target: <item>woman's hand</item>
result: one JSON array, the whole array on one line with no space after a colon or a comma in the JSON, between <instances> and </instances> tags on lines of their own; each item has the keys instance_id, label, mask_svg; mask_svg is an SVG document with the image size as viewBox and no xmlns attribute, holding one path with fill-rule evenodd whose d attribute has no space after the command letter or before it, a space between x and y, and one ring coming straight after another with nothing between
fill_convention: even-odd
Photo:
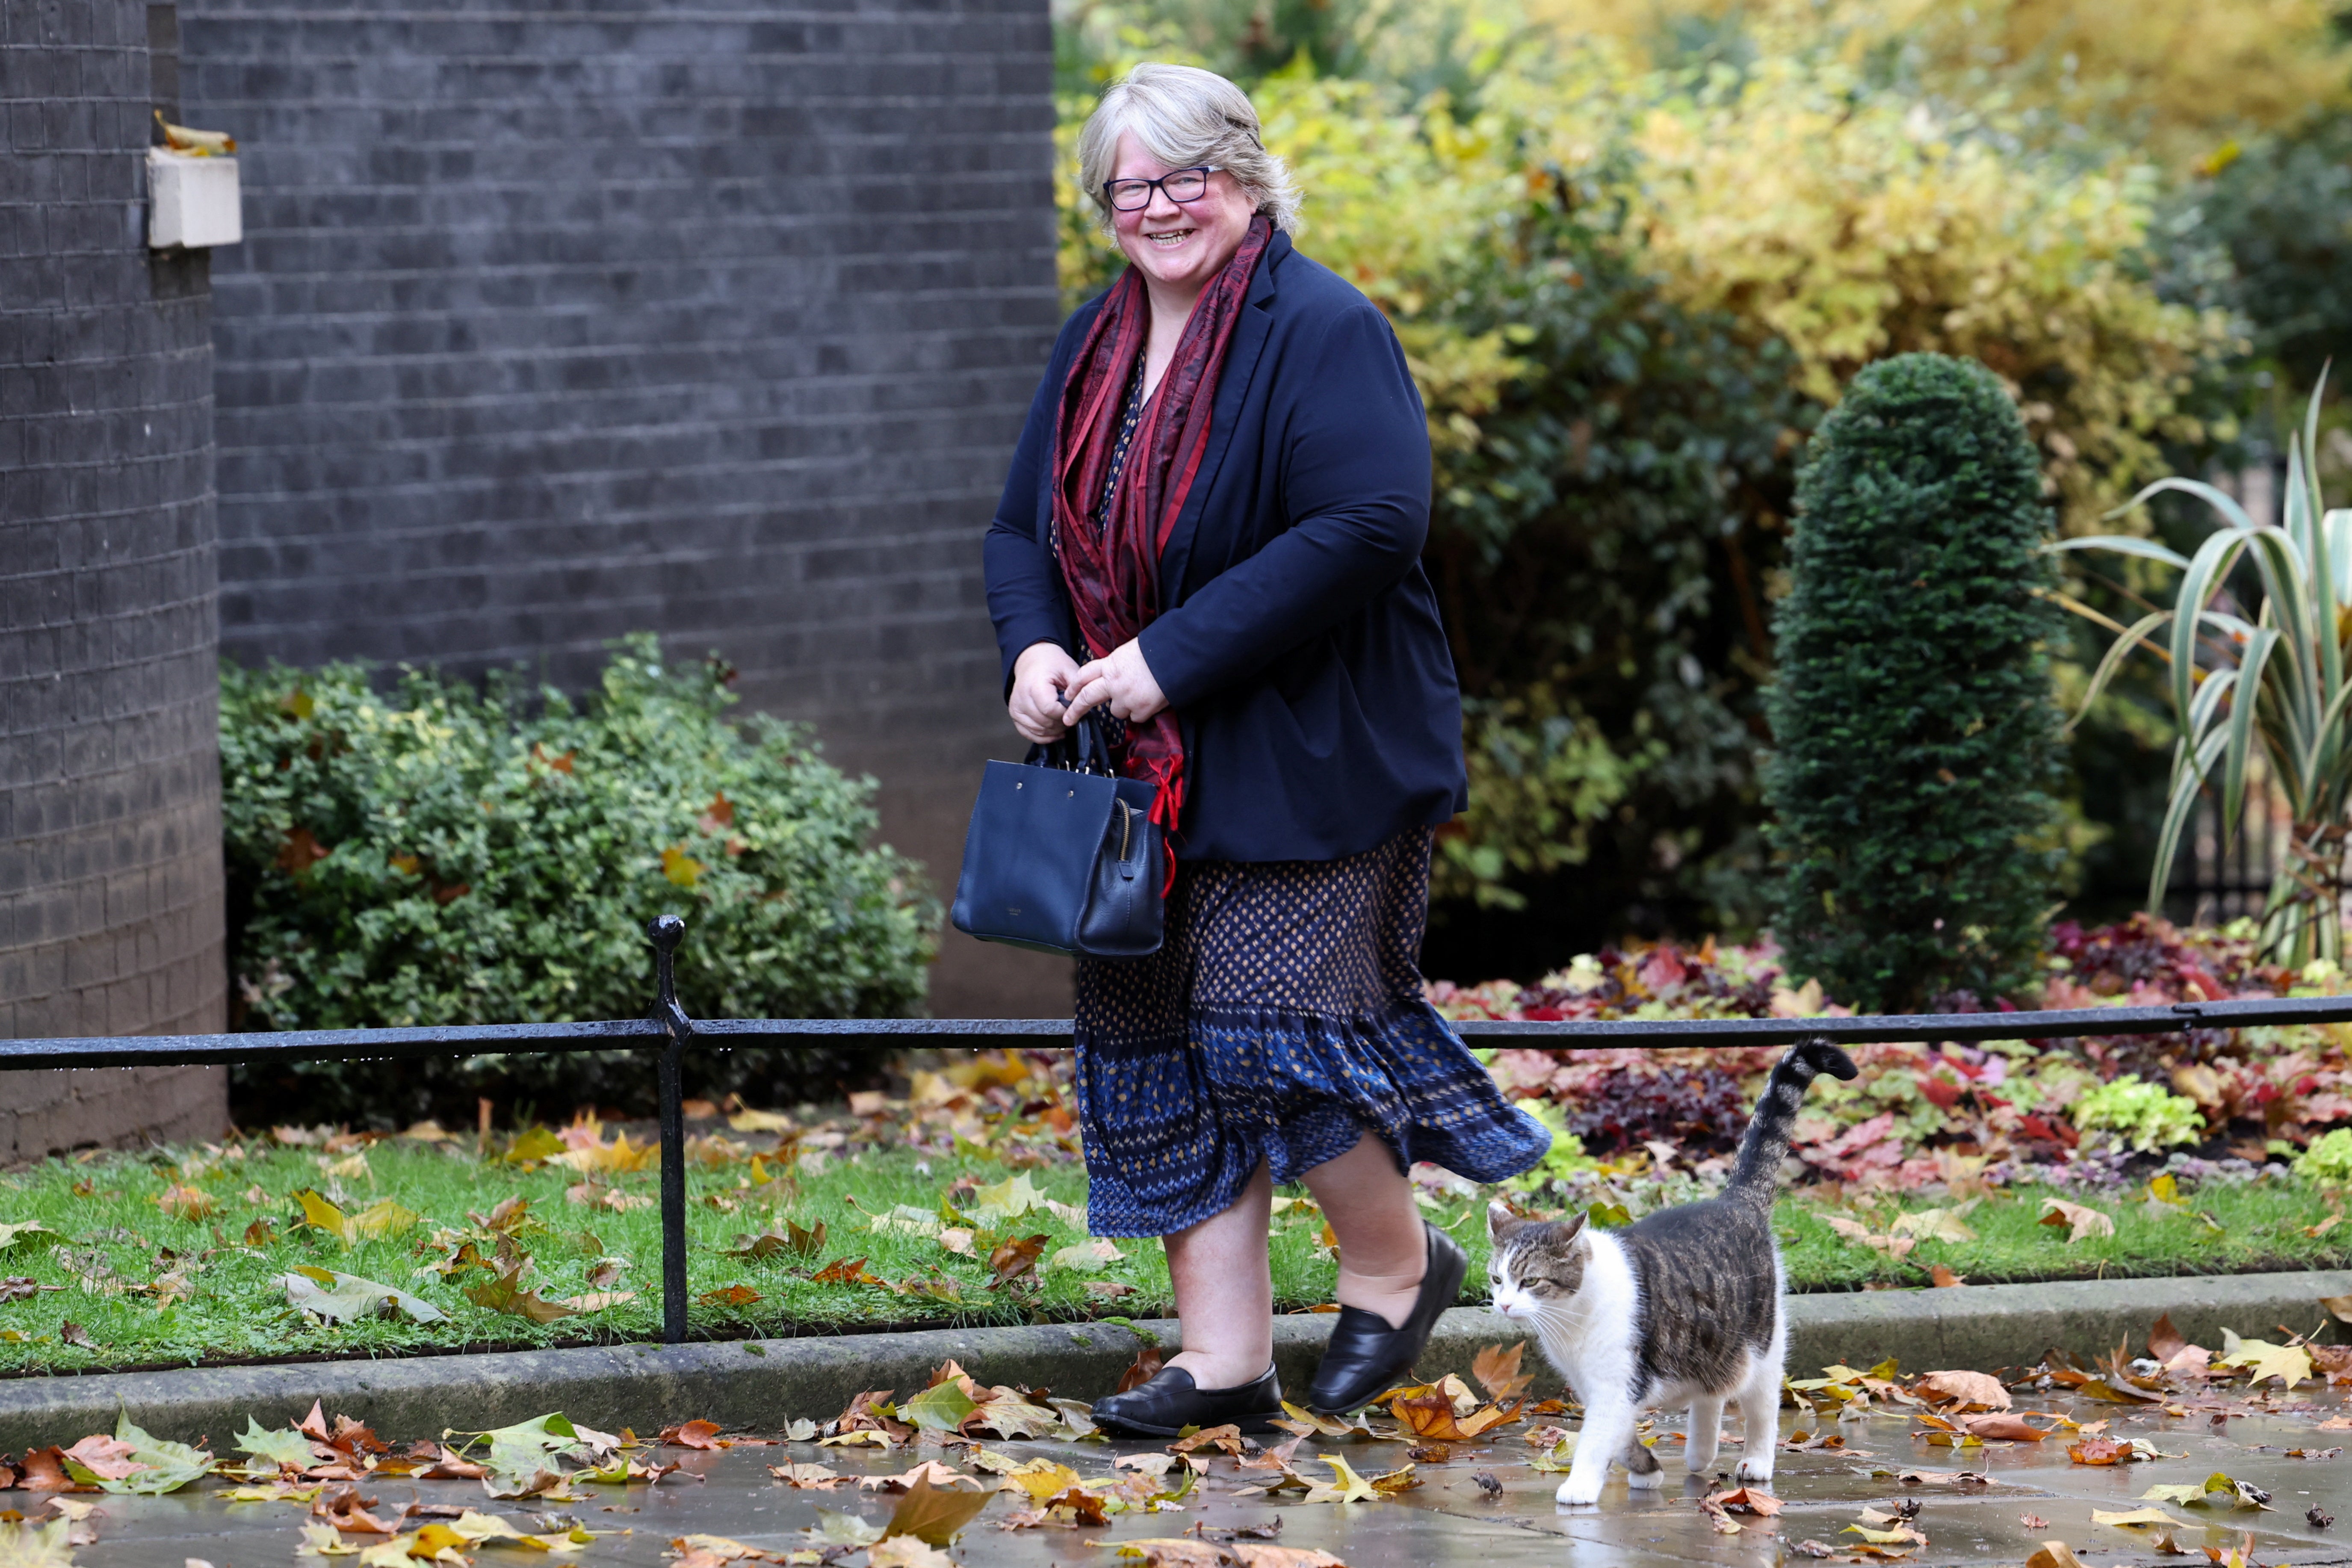
<instances>
[{"instance_id":1,"label":"woman's hand","mask_svg":"<svg viewBox=\"0 0 2352 1568\"><path fill-rule=\"evenodd\" d=\"M1052 642L1039 642L1024 650L1016 661L1007 710L1018 732L1034 743L1045 744L1061 739L1066 731L1063 705L1079 670L1066 650Z\"/></svg>"},{"instance_id":2,"label":"woman's hand","mask_svg":"<svg viewBox=\"0 0 2352 1568\"><path fill-rule=\"evenodd\" d=\"M1065 723L1075 723L1083 714L1098 706L1106 706L1116 718L1130 722L1146 721L1165 709L1168 703L1136 640L1130 639L1105 658L1091 662L1077 669L1072 679L1070 705L1062 716Z\"/></svg>"}]
</instances>

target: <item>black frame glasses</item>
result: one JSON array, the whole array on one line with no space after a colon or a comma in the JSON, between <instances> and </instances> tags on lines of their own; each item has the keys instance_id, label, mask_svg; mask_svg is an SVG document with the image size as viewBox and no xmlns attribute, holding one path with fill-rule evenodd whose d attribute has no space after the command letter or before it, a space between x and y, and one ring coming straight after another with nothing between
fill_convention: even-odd
<instances>
[{"instance_id":1,"label":"black frame glasses","mask_svg":"<svg viewBox=\"0 0 2352 1568\"><path fill-rule=\"evenodd\" d=\"M1198 165L1171 171L1160 178L1151 180L1117 179L1106 181L1103 189L1106 200L1115 211L1129 212L1142 210L1150 205L1152 191L1166 195L1171 202L1182 205L1196 201L1206 194L1208 176L1222 170L1222 165ZM1190 195L1179 195L1166 186L1168 182L1188 174L1199 174L1202 187ZM1137 201L1126 202L1121 200L1122 194L1140 196Z\"/></svg>"}]
</instances>

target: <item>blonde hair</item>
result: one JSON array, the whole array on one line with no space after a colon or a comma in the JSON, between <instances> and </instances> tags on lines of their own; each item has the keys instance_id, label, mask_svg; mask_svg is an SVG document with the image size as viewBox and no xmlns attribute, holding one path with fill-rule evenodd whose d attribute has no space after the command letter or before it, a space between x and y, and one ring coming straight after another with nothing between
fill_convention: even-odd
<instances>
[{"instance_id":1,"label":"blonde hair","mask_svg":"<svg viewBox=\"0 0 2352 1568\"><path fill-rule=\"evenodd\" d=\"M1132 133L1144 152L1170 169L1212 164L1226 172L1277 230L1298 232L1300 191L1285 162L1265 148L1259 121L1246 95L1235 84L1210 71L1192 67L1146 62L1106 88L1078 137L1080 187L1095 204L1103 231L1111 233L1115 222L1103 188L1108 179L1121 133Z\"/></svg>"}]
</instances>

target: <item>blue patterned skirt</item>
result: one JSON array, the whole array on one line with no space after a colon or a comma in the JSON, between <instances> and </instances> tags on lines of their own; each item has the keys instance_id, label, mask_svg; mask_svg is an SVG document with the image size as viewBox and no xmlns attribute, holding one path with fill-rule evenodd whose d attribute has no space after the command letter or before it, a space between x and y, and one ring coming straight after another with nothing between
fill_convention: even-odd
<instances>
[{"instance_id":1,"label":"blue patterned skirt","mask_svg":"<svg viewBox=\"0 0 2352 1568\"><path fill-rule=\"evenodd\" d=\"M1425 1160L1477 1182L1497 1182L1538 1163L1549 1148L1549 1133L1506 1102L1490 1077L1423 997L1417 959L1425 925L1432 832L1418 827L1360 854L1328 862L1183 862L1168 902L1165 942L1148 959L1081 961L1076 994L1076 1084L1089 1182L1088 1226L1098 1237L1139 1237L1178 1232L1229 1208L1263 1161L1278 1184L1348 1151L1367 1130L1387 1144L1401 1166Z\"/></svg>"}]
</instances>

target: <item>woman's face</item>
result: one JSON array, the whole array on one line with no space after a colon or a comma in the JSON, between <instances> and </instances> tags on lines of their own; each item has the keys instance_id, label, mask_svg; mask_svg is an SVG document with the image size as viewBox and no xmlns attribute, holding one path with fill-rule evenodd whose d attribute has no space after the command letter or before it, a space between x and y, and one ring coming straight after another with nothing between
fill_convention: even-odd
<instances>
[{"instance_id":1,"label":"woman's face","mask_svg":"<svg viewBox=\"0 0 2352 1568\"><path fill-rule=\"evenodd\" d=\"M1155 187L1146 207L1112 213L1118 247L1149 280L1188 299L1196 295L1233 256L1246 233L1255 205L1230 174L1221 171L1210 175L1204 193L1195 200L1179 204ZM1155 180L1172 172L1140 149L1130 132L1120 135L1109 178Z\"/></svg>"}]
</instances>

